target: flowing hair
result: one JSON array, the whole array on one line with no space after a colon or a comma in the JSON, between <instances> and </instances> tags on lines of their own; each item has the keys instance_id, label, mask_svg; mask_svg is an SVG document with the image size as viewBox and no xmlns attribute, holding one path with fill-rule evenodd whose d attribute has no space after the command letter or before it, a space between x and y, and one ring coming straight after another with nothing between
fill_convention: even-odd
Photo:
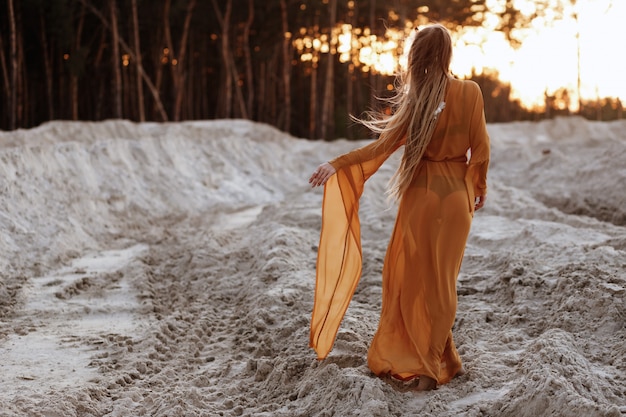
<instances>
[{"instance_id":1,"label":"flowing hair","mask_svg":"<svg viewBox=\"0 0 626 417\"><path fill-rule=\"evenodd\" d=\"M394 96L383 100L389 103L392 111L391 117L378 112L366 112L367 119L357 120L379 136L378 145L391 150L401 139L406 138L404 151L400 165L391 179L388 190L389 196L399 199L411 183L416 169L435 130L438 114L443 110L446 90L449 79L449 67L452 55L452 44L449 32L443 25L434 24L417 31L409 51L407 70L397 76Z\"/></svg>"}]
</instances>

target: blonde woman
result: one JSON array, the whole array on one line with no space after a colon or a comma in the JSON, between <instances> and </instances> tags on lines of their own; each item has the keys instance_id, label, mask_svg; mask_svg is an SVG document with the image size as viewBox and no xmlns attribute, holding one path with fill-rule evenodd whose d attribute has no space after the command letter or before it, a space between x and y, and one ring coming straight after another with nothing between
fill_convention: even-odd
<instances>
[{"instance_id":1,"label":"blonde woman","mask_svg":"<svg viewBox=\"0 0 626 417\"><path fill-rule=\"evenodd\" d=\"M360 277L362 262L358 206L364 183L394 151L404 145L402 159L390 185L390 194L399 200L397 217L384 262L382 284L382 306L379 325L368 352L368 365L377 376L389 376L406 381L419 378L416 390L431 390L464 372L450 331L454 323L457 304L456 283L474 211L484 206L487 190L486 181L490 151L481 90L475 82L453 78L448 71L453 50L450 35L443 25L433 24L418 31L411 45L406 72L399 77L395 96L391 99L392 115L387 117L374 114L362 122L380 137L377 141L320 165L308 180L313 187L324 185L322 225L318 254L315 299L311 323L310 346L316 350L319 359L324 359L332 348L338 329Z\"/></svg>"}]
</instances>

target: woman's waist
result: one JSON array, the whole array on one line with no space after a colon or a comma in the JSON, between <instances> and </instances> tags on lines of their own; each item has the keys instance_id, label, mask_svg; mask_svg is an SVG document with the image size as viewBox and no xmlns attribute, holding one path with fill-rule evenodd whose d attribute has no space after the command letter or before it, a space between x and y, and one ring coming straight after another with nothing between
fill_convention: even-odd
<instances>
[{"instance_id":1,"label":"woman's waist","mask_svg":"<svg viewBox=\"0 0 626 417\"><path fill-rule=\"evenodd\" d=\"M418 165L415 172L416 176L425 175L433 175L450 176L462 178L465 176L469 165L465 161L457 160L437 160L423 159Z\"/></svg>"},{"instance_id":2,"label":"woman's waist","mask_svg":"<svg viewBox=\"0 0 626 417\"><path fill-rule=\"evenodd\" d=\"M439 158L424 156L422 157L421 162L430 163L460 163L467 164L467 156L465 155L461 155L461 156L441 158Z\"/></svg>"}]
</instances>

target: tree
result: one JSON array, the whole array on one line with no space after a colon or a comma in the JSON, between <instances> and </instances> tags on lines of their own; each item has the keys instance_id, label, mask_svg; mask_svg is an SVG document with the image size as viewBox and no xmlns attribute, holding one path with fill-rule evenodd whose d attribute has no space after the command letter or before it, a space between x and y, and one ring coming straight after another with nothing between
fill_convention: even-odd
<instances>
[{"instance_id":1,"label":"tree","mask_svg":"<svg viewBox=\"0 0 626 417\"><path fill-rule=\"evenodd\" d=\"M288 24L289 24L287 6L286 0L280 0L281 15L283 39L282 44L282 59L283 63L282 68L283 97L284 101L284 110L283 123L281 123L281 128L286 131L290 131L291 121L291 79L290 75L291 71L291 46L291 35ZM331 1L336 2L336 0L332 0Z\"/></svg>"},{"instance_id":2,"label":"tree","mask_svg":"<svg viewBox=\"0 0 626 417\"><path fill-rule=\"evenodd\" d=\"M10 32L10 69L11 67L10 76L10 86L8 90L10 97L8 101L9 112L9 129L14 130L17 126L17 112L18 106L17 97L18 71L17 48L17 32L15 20L15 13L13 0L8 0L8 13Z\"/></svg>"},{"instance_id":3,"label":"tree","mask_svg":"<svg viewBox=\"0 0 626 417\"><path fill-rule=\"evenodd\" d=\"M334 67L335 63L333 58L329 55L325 74L324 95L324 103L322 108L321 133L322 138L328 139L330 135L334 135ZM329 15L330 19L329 24L329 29L331 33L336 24L337 0L329 0ZM331 54L334 47L335 46L331 45ZM330 40L332 43L332 34Z\"/></svg>"},{"instance_id":4,"label":"tree","mask_svg":"<svg viewBox=\"0 0 626 417\"><path fill-rule=\"evenodd\" d=\"M48 115L48 119L53 120L55 116L53 98L53 73L48 43L47 40L46 21L44 15L43 8L39 8L40 32L43 54L46 88L45 86ZM2 49L1 41L0 43L0 49Z\"/></svg>"},{"instance_id":5,"label":"tree","mask_svg":"<svg viewBox=\"0 0 626 417\"><path fill-rule=\"evenodd\" d=\"M120 37L118 32L118 38L117 40L119 44L136 64L138 70L141 74L142 78L150 90L155 101L160 116L163 121L167 121L168 117L161 100L159 91L154 85L148 76L143 67L133 51L125 41ZM101 12L85 0L77 0L84 5L96 16L109 31L114 32L111 25Z\"/></svg>"},{"instance_id":6,"label":"tree","mask_svg":"<svg viewBox=\"0 0 626 417\"><path fill-rule=\"evenodd\" d=\"M12 94L10 86L10 76L6 61L4 44L1 32L0 35L0 67L2 71L4 97L4 101L7 108L10 108L12 104L11 100ZM0 117L0 123L2 123L2 119Z\"/></svg>"},{"instance_id":7,"label":"tree","mask_svg":"<svg viewBox=\"0 0 626 417\"><path fill-rule=\"evenodd\" d=\"M250 49L250 33L254 19L254 0L248 0L248 17L245 23L242 42L244 51L245 61L245 69L247 88L246 111L248 117L253 117L254 96L255 98L254 89L254 85L253 66L252 57Z\"/></svg>"},{"instance_id":8,"label":"tree","mask_svg":"<svg viewBox=\"0 0 626 417\"><path fill-rule=\"evenodd\" d=\"M78 92L79 86L78 88L79 77L82 73L84 69L84 53L81 49L81 39L85 17L85 9L83 5L80 9L80 14L76 31L74 37L74 43L72 51L70 55L70 92L71 104L72 120L79 120L79 116L78 111L79 107ZM115 117L121 117L122 112L120 106L119 116ZM119 87L119 93L121 98L121 84Z\"/></svg>"},{"instance_id":9,"label":"tree","mask_svg":"<svg viewBox=\"0 0 626 417\"><path fill-rule=\"evenodd\" d=\"M164 15L164 28L166 41L171 59L169 60L174 87L174 96L175 94L173 117L174 121L179 121L181 116L182 98L183 98L185 77L185 62L190 25L193 12L196 5L196 0L189 0L186 10L186 15L183 29L178 46L178 55L176 55L171 35L170 20L170 16L171 0L165 0Z\"/></svg>"},{"instance_id":10,"label":"tree","mask_svg":"<svg viewBox=\"0 0 626 417\"><path fill-rule=\"evenodd\" d=\"M223 70L222 71L223 83L220 92L220 97L216 117L230 117L232 113L232 72L230 54L230 41L229 28L232 9L232 0L227 0L226 2L224 14L222 14L216 0L212 0L215 12L221 27L221 49Z\"/></svg>"},{"instance_id":11,"label":"tree","mask_svg":"<svg viewBox=\"0 0 626 417\"><path fill-rule=\"evenodd\" d=\"M142 122L146 120L145 115L145 107L143 89L143 83L140 70L139 69L142 65L142 58L140 45L139 28L139 24L137 10L137 0L131 0L131 8L133 23L133 45L136 58L136 78L138 103L139 121Z\"/></svg>"},{"instance_id":12,"label":"tree","mask_svg":"<svg viewBox=\"0 0 626 417\"><path fill-rule=\"evenodd\" d=\"M115 0L109 0L109 8L111 23L112 49L112 66L114 75L113 82L113 116L116 118L122 118L122 81L120 65L121 58L119 50L119 37L117 13L117 9Z\"/></svg>"},{"instance_id":13,"label":"tree","mask_svg":"<svg viewBox=\"0 0 626 417\"><path fill-rule=\"evenodd\" d=\"M501 28L514 43L521 29L536 16L549 15L547 6L558 4L556 18L574 18L575 0L536 0L534 13L520 13L515 7L516 1L400 0L359 2L332 0L308 2L292 0L240 1L227 0L200 2L196 0L133 0L126 2L108 0L7 0L0 16L0 129L30 127L55 117L94 120L112 117L157 121L216 118L247 118L271 124L298 136L329 139L341 135L353 136L349 122L338 122L349 114L377 107L376 97L386 96L394 76L361 62L362 47L352 47L348 58L337 51L337 34L343 24L352 27L352 41L369 40L370 44L380 48L386 39L399 42L391 52L397 58L402 48L400 38L390 39L389 34L406 35L411 25L438 20L454 31L458 24L480 26L482 13L501 17ZM501 120L532 117L509 97L510 87L492 83L494 87L485 97L485 106L492 109L487 116ZM619 117L621 109L598 97L595 105L586 104L584 117ZM572 105L577 100L571 90Z\"/></svg>"}]
</instances>

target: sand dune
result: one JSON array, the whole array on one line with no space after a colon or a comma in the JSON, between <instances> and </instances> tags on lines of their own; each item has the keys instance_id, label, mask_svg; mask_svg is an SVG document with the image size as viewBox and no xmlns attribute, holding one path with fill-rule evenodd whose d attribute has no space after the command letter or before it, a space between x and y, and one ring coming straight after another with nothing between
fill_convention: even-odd
<instances>
[{"instance_id":1,"label":"sand dune","mask_svg":"<svg viewBox=\"0 0 626 417\"><path fill-rule=\"evenodd\" d=\"M308 173L318 164L359 144L350 141L316 142L293 138L266 125L237 120L161 124L114 121L95 123L52 122L30 130L0 133L1 178L0 210L0 416L336 416L622 416L626 414L626 168L626 122L597 123L574 117L541 122L489 125L493 151L488 206L476 214L458 284L459 306L454 332L467 374L430 393L415 393L398 384L373 377L365 364L366 350L378 322L382 260L394 220L394 208L387 205L383 192L398 160L394 155L368 183L361 207L364 259L363 276L329 358L319 363L308 346L308 328L312 304L322 191L307 186Z\"/></svg>"}]
</instances>

